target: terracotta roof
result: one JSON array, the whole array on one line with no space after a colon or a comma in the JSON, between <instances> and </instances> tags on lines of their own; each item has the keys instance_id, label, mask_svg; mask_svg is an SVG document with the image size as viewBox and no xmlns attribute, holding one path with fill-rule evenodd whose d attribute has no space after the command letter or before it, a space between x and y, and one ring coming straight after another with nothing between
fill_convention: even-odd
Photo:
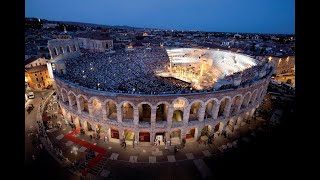
<instances>
[{"instance_id":1,"label":"terracotta roof","mask_svg":"<svg viewBox=\"0 0 320 180\"><path fill-rule=\"evenodd\" d=\"M38 72L39 71L43 71L47 69L47 66L45 65L40 65L42 66L38 66L25 69L26 72L31 73Z\"/></svg>"}]
</instances>

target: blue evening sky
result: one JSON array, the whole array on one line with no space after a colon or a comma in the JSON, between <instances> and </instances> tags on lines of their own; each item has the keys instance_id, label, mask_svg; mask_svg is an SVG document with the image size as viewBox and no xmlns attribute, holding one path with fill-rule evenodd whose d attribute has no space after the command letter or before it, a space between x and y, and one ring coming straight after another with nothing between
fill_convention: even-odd
<instances>
[{"instance_id":1,"label":"blue evening sky","mask_svg":"<svg viewBox=\"0 0 320 180\"><path fill-rule=\"evenodd\" d=\"M25 17L31 17L42 18L50 20L82 22L109 25L126 25L135 27L158 28L165 29L188 30L214 31L221 32L235 32L270 33L295 34L295 0L25 0Z\"/></svg>"}]
</instances>

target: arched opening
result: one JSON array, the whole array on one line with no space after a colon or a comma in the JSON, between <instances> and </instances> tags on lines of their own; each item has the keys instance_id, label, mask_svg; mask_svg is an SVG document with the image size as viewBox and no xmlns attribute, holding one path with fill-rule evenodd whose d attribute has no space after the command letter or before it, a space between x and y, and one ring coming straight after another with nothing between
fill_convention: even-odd
<instances>
[{"instance_id":1,"label":"arched opening","mask_svg":"<svg viewBox=\"0 0 320 180\"><path fill-rule=\"evenodd\" d=\"M81 112L84 112L89 113L88 105L88 101L86 97L85 99L85 97L81 95L79 98L79 103Z\"/></svg>"},{"instance_id":2,"label":"arched opening","mask_svg":"<svg viewBox=\"0 0 320 180\"><path fill-rule=\"evenodd\" d=\"M110 132L111 130L110 134L111 136L110 137L114 139L119 139L119 131L118 130L114 128L110 128Z\"/></svg>"},{"instance_id":3,"label":"arched opening","mask_svg":"<svg viewBox=\"0 0 320 180\"><path fill-rule=\"evenodd\" d=\"M94 131L91 125L87 120L86 122L85 120L84 125L85 130L89 132L89 133Z\"/></svg>"},{"instance_id":4,"label":"arched opening","mask_svg":"<svg viewBox=\"0 0 320 180\"><path fill-rule=\"evenodd\" d=\"M55 56L59 55L57 48L54 48L54 54Z\"/></svg>"},{"instance_id":5,"label":"arched opening","mask_svg":"<svg viewBox=\"0 0 320 180\"><path fill-rule=\"evenodd\" d=\"M60 53L61 54L63 54L64 53L63 48L64 47L59 47Z\"/></svg>"},{"instance_id":6,"label":"arched opening","mask_svg":"<svg viewBox=\"0 0 320 180\"><path fill-rule=\"evenodd\" d=\"M228 104L229 106L230 100L228 98L224 98L221 102L219 108L218 117L220 117L225 116L227 112L226 112Z\"/></svg>"},{"instance_id":7,"label":"arched opening","mask_svg":"<svg viewBox=\"0 0 320 180\"><path fill-rule=\"evenodd\" d=\"M139 122L146 122L150 123L151 119L151 109L150 105L146 104L140 104L138 108L139 114Z\"/></svg>"},{"instance_id":8,"label":"arched opening","mask_svg":"<svg viewBox=\"0 0 320 180\"><path fill-rule=\"evenodd\" d=\"M175 110L173 113L172 122L179 122L183 121L183 112L180 110Z\"/></svg>"},{"instance_id":9,"label":"arched opening","mask_svg":"<svg viewBox=\"0 0 320 180\"><path fill-rule=\"evenodd\" d=\"M196 128L193 128L189 129L186 133L186 139L195 138L195 134Z\"/></svg>"},{"instance_id":10,"label":"arched opening","mask_svg":"<svg viewBox=\"0 0 320 180\"><path fill-rule=\"evenodd\" d=\"M82 124L81 124L79 117L76 117L74 118L71 116L71 121L73 121L73 122L76 128L82 128ZM73 120L74 119L74 120Z\"/></svg>"},{"instance_id":11,"label":"arched opening","mask_svg":"<svg viewBox=\"0 0 320 180\"><path fill-rule=\"evenodd\" d=\"M135 136L134 132L130 129L125 129L124 132L124 136L126 143L131 144L135 141Z\"/></svg>"},{"instance_id":12,"label":"arched opening","mask_svg":"<svg viewBox=\"0 0 320 180\"><path fill-rule=\"evenodd\" d=\"M67 47L67 52L69 52L70 54L71 50L71 49L69 45Z\"/></svg>"},{"instance_id":13,"label":"arched opening","mask_svg":"<svg viewBox=\"0 0 320 180\"><path fill-rule=\"evenodd\" d=\"M201 136L205 136L209 137L212 130L212 127L209 125L207 125L203 127L201 132Z\"/></svg>"},{"instance_id":14,"label":"arched opening","mask_svg":"<svg viewBox=\"0 0 320 180\"><path fill-rule=\"evenodd\" d=\"M205 115L205 119L210 118L214 118L215 116L214 111L217 106L217 102L214 100L212 100L208 102L206 106Z\"/></svg>"},{"instance_id":15,"label":"arched opening","mask_svg":"<svg viewBox=\"0 0 320 180\"><path fill-rule=\"evenodd\" d=\"M258 90L255 90L252 95L250 99L249 105L253 105L255 102L256 96L257 98Z\"/></svg>"},{"instance_id":16,"label":"arched opening","mask_svg":"<svg viewBox=\"0 0 320 180\"><path fill-rule=\"evenodd\" d=\"M96 138L98 140L102 137L104 137L105 133L104 128L101 128L103 127L99 124L98 123L95 127L95 133L96 131L94 138Z\"/></svg>"},{"instance_id":17,"label":"arched opening","mask_svg":"<svg viewBox=\"0 0 320 180\"><path fill-rule=\"evenodd\" d=\"M108 101L106 104L106 115L108 119L113 120L117 120L117 108L115 103L111 101Z\"/></svg>"},{"instance_id":18,"label":"arched opening","mask_svg":"<svg viewBox=\"0 0 320 180\"><path fill-rule=\"evenodd\" d=\"M63 102L66 102L64 103L68 104L67 101L68 103L68 98L67 93L65 89L62 89L61 94L62 94L62 98Z\"/></svg>"},{"instance_id":19,"label":"arched opening","mask_svg":"<svg viewBox=\"0 0 320 180\"><path fill-rule=\"evenodd\" d=\"M214 133L218 133L220 135L222 133L224 125L224 123L220 122L217 124L216 125L214 128Z\"/></svg>"},{"instance_id":20,"label":"arched opening","mask_svg":"<svg viewBox=\"0 0 320 180\"><path fill-rule=\"evenodd\" d=\"M171 145L175 145L180 144L181 134L181 130L179 129L175 129L177 130L173 130L170 135L170 137Z\"/></svg>"},{"instance_id":21,"label":"arched opening","mask_svg":"<svg viewBox=\"0 0 320 180\"><path fill-rule=\"evenodd\" d=\"M233 98L233 100L230 111L231 115L232 116L237 114L238 112L238 108L240 107L241 103L241 97L242 96L238 95L237 96Z\"/></svg>"},{"instance_id":22,"label":"arched opening","mask_svg":"<svg viewBox=\"0 0 320 180\"><path fill-rule=\"evenodd\" d=\"M97 99L93 99L92 102L92 112L93 116L98 118L101 119L102 119L102 106L101 102Z\"/></svg>"},{"instance_id":23,"label":"arched opening","mask_svg":"<svg viewBox=\"0 0 320 180\"><path fill-rule=\"evenodd\" d=\"M74 51L77 51L76 45L73 45L74 49Z\"/></svg>"},{"instance_id":24,"label":"arched opening","mask_svg":"<svg viewBox=\"0 0 320 180\"><path fill-rule=\"evenodd\" d=\"M150 133L146 131L140 131L139 134L139 142L150 142Z\"/></svg>"},{"instance_id":25,"label":"arched opening","mask_svg":"<svg viewBox=\"0 0 320 180\"><path fill-rule=\"evenodd\" d=\"M163 130L161 130L155 133L155 140L156 140L161 143L158 145L165 145L166 141L165 136L165 131Z\"/></svg>"},{"instance_id":26,"label":"arched opening","mask_svg":"<svg viewBox=\"0 0 320 180\"><path fill-rule=\"evenodd\" d=\"M234 131L235 121L234 119L230 119L227 123L227 125L225 129L226 133L226 138L231 138L233 131Z\"/></svg>"},{"instance_id":27,"label":"arched opening","mask_svg":"<svg viewBox=\"0 0 320 180\"><path fill-rule=\"evenodd\" d=\"M133 120L134 116L134 112L133 105L132 105L129 103L123 103L121 110L122 108L122 119L125 120Z\"/></svg>"},{"instance_id":28,"label":"arched opening","mask_svg":"<svg viewBox=\"0 0 320 180\"><path fill-rule=\"evenodd\" d=\"M166 104L160 104L157 106L156 115L156 122L161 121L167 121L167 115L168 105Z\"/></svg>"},{"instance_id":29,"label":"arched opening","mask_svg":"<svg viewBox=\"0 0 320 180\"><path fill-rule=\"evenodd\" d=\"M200 113L201 103L199 102L196 102L192 103L192 104L190 108L189 121L196 121L200 119Z\"/></svg>"},{"instance_id":30,"label":"arched opening","mask_svg":"<svg viewBox=\"0 0 320 180\"><path fill-rule=\"evenodd\" d=\"M70 102L68 103L70 103L72 107L71 108L75 110L77 110L77 106L76 97L72 92L71 94L70 92L69 97Z\"/></svg>"},{"instance_id":31,"label":"arched opening","mask_svg":"<svg viewBox=\"0 0 320 180\"><path fill-rule=\"evenodd\" d=\"M241 109L247 108L249 104L250 98L250 93L247 93L244 97L241 107Z\"/></svg>"}]
</instances>

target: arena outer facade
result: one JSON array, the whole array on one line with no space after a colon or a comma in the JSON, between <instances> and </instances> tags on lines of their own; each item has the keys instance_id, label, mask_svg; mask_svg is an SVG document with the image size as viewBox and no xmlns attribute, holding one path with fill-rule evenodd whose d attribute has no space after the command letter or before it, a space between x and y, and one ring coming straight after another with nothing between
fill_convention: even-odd
<instances>
[{"instance_id":1,"label":"arena outer facade","mask_svg":"<svg viewBox=\"0 0 320 180\"><path fill-rule=\"evenodd\" d=\"M164 142L168 142L171 144L180 144L184 138L187 142L199 140L201 136L215 136L225 131L227 137L237 137L239 128L248 120L250 120L256 110L259 106L267 92L267 88L274 70L262 73L259 72L260 79L250 84L239 86L235 89L221 90L197 93L151 95L120 93L100 91L83 87L59 77L55 75L55 89L57 90L58 100L64 116L69 123L74 124L77 128L81 128L89 135L98 136L105 141L120 142L125 138L128 144L134 143L147 142L153 145L156 135L162 134ZM78 43L73 40L70 39L62 41L76 48L69 51L62 51L61 57L57 52L52 58L55 63L58 72L66 68L59 65L59 61L66 57L79 54ZM61 41L49 41L48 45L50 52L61 47ZM125 135L130 132L134 137L128 140ZM180 121L178 121L176 114L180 114Z\"/></svg>"},{"instance_id":2,"label":"arena outer facade","mask_svg":"<svg viewBox=\"0 0 320 180\"><path fill-rule=\"evenodd\" d=\"M160 95L151 95L123 94L99 91L85 88L56 77L56 87L60 105L64 116L70 122L74 123L76 127L82 127L87 133L91 128L95 134L97 129L104 133L101 136L113 142L119 142L119 140L124 138L125 131L129 131L134 132L135 139L139 144L139 133L150 133L150 139L148 140L152 145L156 133L165 132L165 138L167 141L171 139L170 134L175 131L180 133L179 141L185 138L187 131L194 128L194 133L192 138L187 141L197 140L201 137L201 132L204 128L208 128L208 136L214 135L218 132L226 131L227 137L236 135L236 131L244 120L250 119L262 101L271 78L271 73L263 79L259 80L250 86L240 87L234 90L227 90L202 93L182 94ZM151 110L150 122L139 122L139 105L146 104L150 106ZM165 105L165 121L156 121L157 115L157 107L162 104ZM173 114L174 110L179 110L183 112L183 120L180 122L172 122ZM133 117L129 118L124 118L125 105L131 104L133 111ZM190 110L193 104L198 104L196 111L196 118L190 119ZM109 116L111 107L115 105L116 109L116 119ZM118 131L119 136L116 138L112 138L111 131Z\"/></svg>"}]
</instances>

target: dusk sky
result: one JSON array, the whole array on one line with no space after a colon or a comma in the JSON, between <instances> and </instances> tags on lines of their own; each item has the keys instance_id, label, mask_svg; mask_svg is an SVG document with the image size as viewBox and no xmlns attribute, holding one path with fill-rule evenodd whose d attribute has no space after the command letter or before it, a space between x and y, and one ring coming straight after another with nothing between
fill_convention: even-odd
<instances>
[{"instance_id":1,"label":"dusk sky","mask_svg":"<svg viewBox=\"0 0 320 180\"><path fill-rule=\"evenodd\" d=\"M109 25L126 25L136 27L156 28L182 30L192 30L226 32L235 32L270 33L295 34L295 0L75 0L25 0L25 17L31 17L42 18L50 20L82 22Z\"/></svg>"}]
</instances>

